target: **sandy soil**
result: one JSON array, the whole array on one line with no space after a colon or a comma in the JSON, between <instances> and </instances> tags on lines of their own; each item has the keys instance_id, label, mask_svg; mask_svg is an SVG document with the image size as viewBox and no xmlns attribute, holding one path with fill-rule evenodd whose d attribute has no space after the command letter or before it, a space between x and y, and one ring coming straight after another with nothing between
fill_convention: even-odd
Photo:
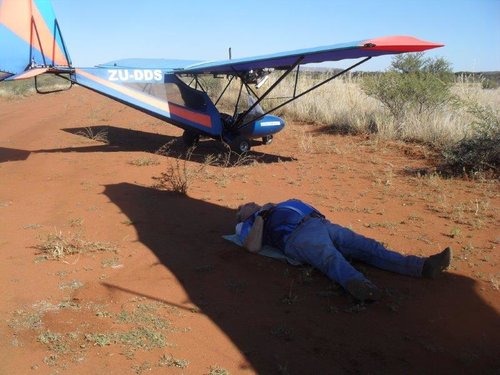
<instances>
[{"instance_id":1,"label":"sandy soil","mask_svg":"<svg viewBox=\"0 0 500 375\"><path fill-rule=\"evenodd\" d=\"M225 151L214 141L203 141L189 160L154 153L172 139L171 155L182 152L178 129L85 90L77 88L65 93L0 101L0 269L2 292L0 311L0 374L109 374L143 373L230 374L457 373L497 373L500 369L499 182L440 178L434 175L419 176L418 169L431 167L429 152L423 147L377 141L371 138L327 134L318 127L290 123L270 146L254 146L251 164L235 166L207 165L204 158ZM332 220L386 243L389 247L410 254L429 255L451 245L456 255L452 269L437 280L412 279L357 264L384 292L383 301L361 306L325 277L306 267L295 267L245 252L220 237L233 231L234 208L246 201L277 201L297 197L315 205ZM163 171L178 169L197 172L188 179L188 196L154 187ZM55 236L81 245L81 253L53 260L39 249ZM108 144L88 139L81 134L95 134L104 129Z\"/></svg>"}]
</instances>

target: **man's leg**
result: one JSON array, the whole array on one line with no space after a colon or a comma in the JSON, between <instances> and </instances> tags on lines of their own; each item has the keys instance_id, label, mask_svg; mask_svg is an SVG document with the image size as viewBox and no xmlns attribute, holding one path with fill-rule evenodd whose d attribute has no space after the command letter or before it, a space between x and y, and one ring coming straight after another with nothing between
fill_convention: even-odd
<instances>
[{"instance_id":1,"label":"man's leg","mask_svg":"<svg viewBox=\"0 0 500 375\"><path fill-rule=\"evenodd\" d=\"M301 262L309 264L318 269L330 278L345 287L350 280L368 281L363 274L355 269L334 246L329 236L328 229L323 220L319 219L310 219L304 223L292 233L286 244L285 254Z\"/></svg>"},{"instance_id":2,"label":"man's leg","mask_svg":"<svg viewBox=\"0 0 500 375\"><path fill-rule=\"evenodd\" d=\"M346 257L362 261L366 263L385 270L411 276L418 277L422 276L422 269L426 258L409 255L405 256L396 252L387 249L380 243L372 239L365 237L339 225L331 223L328 223L327 227L331 240L337 249Z\"/></svg>"}]
</instances>

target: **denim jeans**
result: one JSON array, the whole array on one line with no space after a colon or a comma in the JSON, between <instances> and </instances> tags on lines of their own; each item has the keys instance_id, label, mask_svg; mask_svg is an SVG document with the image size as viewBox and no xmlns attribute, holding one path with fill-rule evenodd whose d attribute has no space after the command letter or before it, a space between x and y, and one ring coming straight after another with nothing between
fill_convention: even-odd
<instances>
[{"instance_id":1,"label":"denim jeans","mask_svg":"<svg viewBox=\"0 0 500 375\"><path fill-rule=\"evenodd\" d=\"M345 287L348 281L355 279L366 280L365 276L354 268L345 258L351 258L385 270L420 278L425 258L414 256L405 256L387 249L377 241L363 236L339 225L334 224L325 219L319 218L310 218L299 226L289 237L285 246L285 254L301 262L310 264L318 269L330 278Z\"/></svg>"}]
</instances>

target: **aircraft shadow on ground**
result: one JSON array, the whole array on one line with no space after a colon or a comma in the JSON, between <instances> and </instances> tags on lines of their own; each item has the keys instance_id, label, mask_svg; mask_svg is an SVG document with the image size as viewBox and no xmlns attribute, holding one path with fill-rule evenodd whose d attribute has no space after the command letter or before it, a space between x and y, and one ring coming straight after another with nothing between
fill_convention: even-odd
<instances>
[{"instance_id":1,"label":"aircraft shadow on ground","mask_svg":"<svg viewBox=\"0 0 500 375\"><path fill-rule=\"evenodd\" d=\"M30 151L15 149L10 148L0 147L0 163L2 163L12 161L19 161L26 160L29 156L31 152Z\"/></svg>"},{"instance_id":2,"label":"aircraft shadow on ground","mask_svg":"<svg viewBox=\"0 0 500 375\"><path fill-rule=\"evenodd\" d=\"M390 285L383 300L369 306L355 305L344 292L316 272L311 278L308 269L293 267L258 255L250 254L220 237L233 231L235 212L222 206L176 194L126 183L106 185L104 193L128 217L135 227L140 241L154 253L159 263L170 270L189 296L189 301L175 301L178 306L195 304L244 354L248 362L240 364L241 369L251 366L259 374L278 373L441 373L468 372L485 373L500 366L497 355L500 351L500 321L498 314L476 294L474 280L449 273L438 280L418 280L369 268L365 271L376 283ZM149 297L157 294L158 288L164 290L163 302L172 304L168 283L155 282L151 290L139 290L132 278L120 283L107 280L105 287L120 292Z\"/></svg>"},{"instance_id":3,"label":"aircraft shadow on ground","mask_svg":"<svg viewBox=\"0 0 500 375\"><path fill-rule=\"evenodd\" d=\"M225 147L222 143L214 140L205 139L201 140L193 153L188 156L188 148L183 144L181 138L177 137L134 130L107 125L96 126L77 128L70 128L62 129L63 131L89 139L93 139L97 141L101 141L101 145L82 146L52 149L46 149L34 151L35 152L107 152L144 152L165 154L182 159L190 158L188 159L195 162L203 163L208 155L220 155L228 152L229 149ZM297 159L290 157L269 154L251 150L248 155L262 163L289 162ZM233 153L230 158L233 163L239 156Z\"/></svg>"}]
</instances>

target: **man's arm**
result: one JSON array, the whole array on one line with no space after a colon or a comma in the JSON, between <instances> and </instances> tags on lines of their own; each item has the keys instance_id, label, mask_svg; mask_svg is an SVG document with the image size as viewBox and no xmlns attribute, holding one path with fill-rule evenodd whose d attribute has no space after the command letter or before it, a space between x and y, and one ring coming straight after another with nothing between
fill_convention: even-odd
<instances>
[{"instance_id":1,"label":"man's arm","mask_svg":"<svg viewBox=\"0 0 500 375\"><path fill-rule=\"evenodd\" d=\"M252 226L248 235L245 239L243 243L244 248L253 253L259 252L262 248L262 244L264 224L264 220L262 216L257 215Z\"/></svg>"}]
</instances>

